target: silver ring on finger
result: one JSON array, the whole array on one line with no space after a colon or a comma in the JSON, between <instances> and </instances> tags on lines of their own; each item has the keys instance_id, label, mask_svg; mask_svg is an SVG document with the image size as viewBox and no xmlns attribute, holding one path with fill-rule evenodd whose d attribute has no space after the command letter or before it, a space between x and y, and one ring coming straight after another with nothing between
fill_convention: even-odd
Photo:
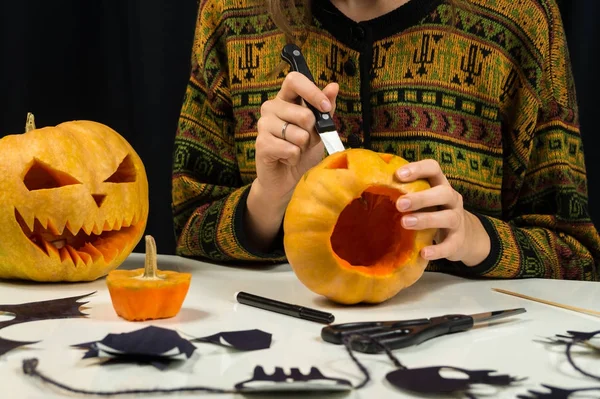
<instances>
[{"instance_id":1,"label":"silver ring on finger","mask_svg":"<svg viewBox=\"0 0 600 399\"><path fill-rule=\"evenodd\" d=\"M281 135L283 140L287 141L286 138L286 130L289 124L288 122L285 122L281 130Z\"/></svg>"}]
</instances>

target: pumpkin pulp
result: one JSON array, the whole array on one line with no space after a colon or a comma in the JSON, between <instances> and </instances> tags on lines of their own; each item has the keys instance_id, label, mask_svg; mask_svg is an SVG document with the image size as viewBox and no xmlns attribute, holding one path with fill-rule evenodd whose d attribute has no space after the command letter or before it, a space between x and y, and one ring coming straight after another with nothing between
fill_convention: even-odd
<instances>
[{"instance_id":1,"label":"pumpkin pulp","mask_svg":"<svg viewBox=\"0 0 600 399\"><path fill-rule=\"evenodd\" d=\"M343 267L361 269L367 273L377 275L384 275L389 274L411 259L415 245L415 232L404 228L401 224L402 213L397 210L395 202L402 193L396 189L383 186L372 186L364 190L359 198L354 199L340 214L334 228L330 240L334 254Z\"/></svg>"}]
</instances>

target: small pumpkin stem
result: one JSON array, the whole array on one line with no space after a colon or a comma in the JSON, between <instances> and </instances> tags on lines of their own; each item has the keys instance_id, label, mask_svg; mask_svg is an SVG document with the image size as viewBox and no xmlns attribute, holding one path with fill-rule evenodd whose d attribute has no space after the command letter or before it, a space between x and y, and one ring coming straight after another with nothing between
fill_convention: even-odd
<instances>
[{"instance_id":1,"label":"small pumpkin stem","mask_svg":"<svg viewBox=\"0 0 600 399\"><path fill-rule=\"evenodd\" d=\"M161 279L156 275L157 267L157 255L156 244L154 238L150 235L145 235L145 263L143 279Z\"/></svg>"},{"instance_id":2,"label":"small pumpkin stem","mask_svg":"<svg viewBox=\"0 0 600 399\"><path fill-rule=\"evenodd\" d=\"M31 112L28 112L27 115L26 123L25 128L25 132L28 132L36 129L35 123L34 116Z\"/></svg>"}]
</instances>

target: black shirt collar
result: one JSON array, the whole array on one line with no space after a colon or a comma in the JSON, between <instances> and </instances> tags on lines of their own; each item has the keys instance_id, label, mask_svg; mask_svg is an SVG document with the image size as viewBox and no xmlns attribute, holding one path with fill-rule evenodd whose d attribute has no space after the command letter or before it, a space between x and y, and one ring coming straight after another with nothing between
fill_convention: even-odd
<instances>
[{"instance_id":1,"label":"black shirt collar","mask_svg":"<svg viewBox=\"0 0 600 399\"><path fill-rule=\"evenodd\" d=\"M444 0L412 0L400 7L388 13L373 19L357 23L346 16L335 7L330 0L314 0L312 4L312 12L323 28L329 32L338 40L356 50L360 51L365 42L377 41L398 33L419 23L432 9L440 4Z\"/></svg>"}]
</instances>

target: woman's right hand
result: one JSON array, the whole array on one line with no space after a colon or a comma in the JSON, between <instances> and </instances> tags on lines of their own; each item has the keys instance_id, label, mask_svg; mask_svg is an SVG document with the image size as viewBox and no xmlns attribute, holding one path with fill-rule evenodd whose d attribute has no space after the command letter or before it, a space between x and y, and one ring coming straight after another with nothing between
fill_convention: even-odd
<instances>
[{"instance_id":1,"label":"woman's right hand","mask_svg":"<svg viewBox=\"0 0 600 399\"><path fill-rule=\"evenodd\" d=\"M324 158L324 146L315 128L315 115L302 102L307 101L319 110L333 114L339 87L336 83L331 83L321 90L305 76L292 70L286 77L276 97L263 103L260 117L257 124L258 134L255 146L255 160L257 177L253 183L247 200L246 229L256 246L263 249L268 246L279 230L287 205L297 183L304 174Z\"/></svg>"},{"instance_id":2,"label":"woman's right hand","mask_svg":"<svg viewBox=\"0 0 600 399\"><path fill-rule=\"evenodd\" d=\"M324 155L324 146L315 128L315 117L311 110L302 104L302 99L309 102L320 111L333 113L335 106L335 101L338 91L337 83L331 83L321 91L316 85L303 75L297 72L290 72L286 77L276 97L263 103L260 117L257 124L258 132L255 157L257 177L257 183L266 194L274 200L287 204L297 183L304 173L321 161ZM285 136L282 134L285 126Z\"/></svg>"}]
</instances>

